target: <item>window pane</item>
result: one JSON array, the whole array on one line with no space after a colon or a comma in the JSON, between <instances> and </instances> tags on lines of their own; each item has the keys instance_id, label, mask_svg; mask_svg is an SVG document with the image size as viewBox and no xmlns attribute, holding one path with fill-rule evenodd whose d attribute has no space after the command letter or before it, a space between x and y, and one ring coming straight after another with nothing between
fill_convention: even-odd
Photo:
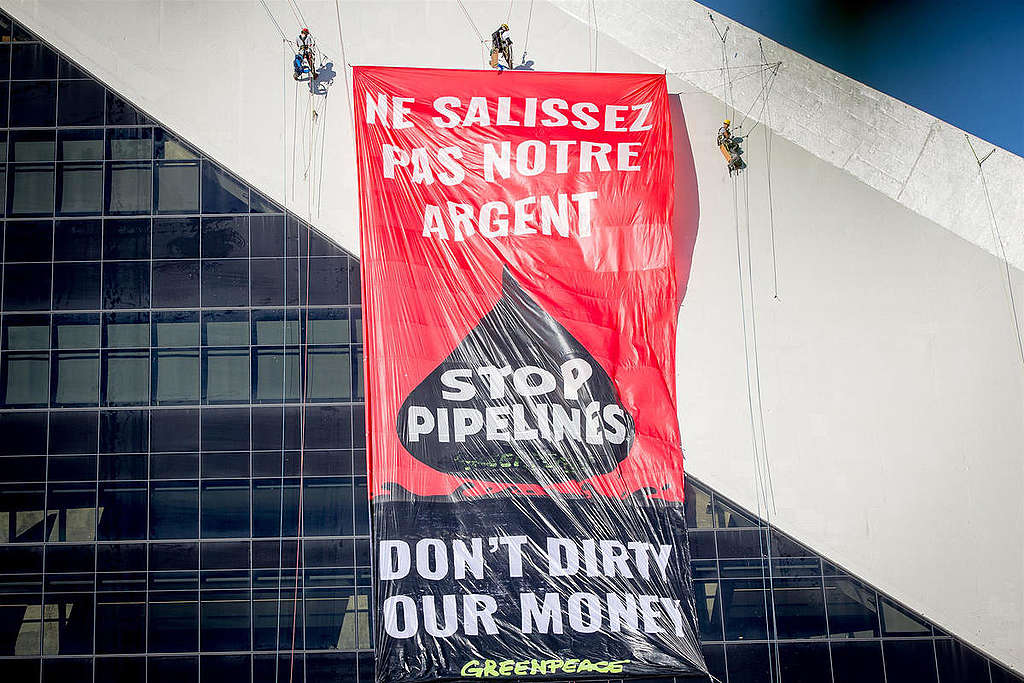
<instances>
[{"instance_id":1,"label":"window pane","mask_svg":"<svg viewBox=\"0 0 1024 683\"><path fill-rule=\"evenodd\" d=\"M102 161L104 157L103 136L103 129L83 130L72 130L59 130L58 135L58 160L69 161Z\"/></svg>"},{"instance_id":2,"label":"window pane","mask_svg":"<svg viewBox=\"0 0 1024 683\"><path fill-rule=\"evenodd\" d=\"M146 538L147 494L145 481L137 483L100 483L98 503L101 511L98 530L99 540L126 540Z\"/></svg>"},{"instance_id":3,"label":"window pane","mask_svg":"<svg viewBox=\"0 0 1024 683\"><path fill-rule=\"evenodd\" d=\"M99 380L98 374L99 366L98 352L62 352L54 355L54 376L53 380L54 396L54 405L64 406L87 405L94 405L98 402Z\"/></svg>"},{"instance_id":4,"label":"window pane","mask_svg":"<svg viewBox=\"0 0 1024 683\"><path fill-rule=\"evenodd\" d=\"M51 259L53 232L53 223L50 219L43 221L27 221L7 222L4 237L4 257L7 262L18 262L47 261Z\"/></svg>"},{"instance_id":5,"label":"window pane","mask_svg":"<svg viewBox=\"0 0 1024 683\"><path fill-rule=\"evenodd\" d=\"M213 403L245 403L249 401L249 385L250 371L249 348L237 349L212 349L204 350L206 377L206 401Z\"/></svg>"},{"instance_id":6,"label":"window pane","mask_svg":"<svg viewBox=\"0 0 1024 683\"><path fill-rule=\"evenodd\" d=\"M145 313L119 313L117 314L107 314L104 319L106 336L105 347L148 347L150 343L150 334L149 315Z\"/></svg>"},{"instance_id":7,"label":"window pane","mask_svg":"<svg viewBox=\"0 0 1024 683\"><path fill-rule=\"evenodd\" d=\"M58 261L71 261L94 260L99 259L101 254L101 220L76 220L56 221L54 232L54 258Z\"/></svg>"},{"instance_id":8,"label":"window pane","mask_svg":"<svg viewBox=\"0 0 1024 683\"><path fill-rule=\"evenodd\" d=\"M91 654L92 648L94 599L92 594L48 594L43 607L43 654L65 655L70 654Z\"/></svg>"},{"instance_id":9,"label":"window pane","mask_svg":"<svg viewBox=\"0 0 1024 683\"><path fill-rule=\"evenodd\" d=\"M204 345L215 346L248 346L250 341L248 313L244 311L208 311L203 314L204 330L205 335L203 341Z\"/></svg>"},{"instance_id":10,"label":"window pane","mask_svg":"<svg viewBox=\"0 0 1024 683\"><path fill-rule=\"evenodd\" d=\"M156 179L157 213L196 213L199 208L199 162L176 163L166 162L156 164Z\"/></svg>"},{"instance_id":11,"label":"window pane","mask_svg":"<svg viewBox=\"0 0 1024 683\"><path fill-rule=\"evenodd\" d=\"M310 258L309 291L308 304L313 305L335 305L348 303L348 274L346 258Z\"/></svg>"},{"instance_id":12,"label":"window pane","mask_svg":"<svg viewBox=\"0 0 1024 683\"><path fill-rule=\"evenodd\" d=\"M198 306L199 302L199 261L153 261L153 307L171 307L176 308Z\"/></svg>"},{"instance_id":13,"label":"window pane","mask_svg":"<svg viewBox=\"0 0 1024 683\"><path fill-rule=\"evenodd\" d=\"M106 220L104 224L104 259L112 260L125 259L148 259L150 255L150 219L114 219Z\"/></svg>"},{"instance_id":14,"label":"window pane","mask_svg":"<svg viewBox=\"0 0 1024 683\"><path fill-rule=\"evenodd\" d=\"M727 580L721 582L722 603L727 640L762 640L767 638L765 591L765 584L759 579L752 580Z\"/></svg>"},{"instance_id":15,"label":"window pane","mask_svg":"<svg viewBox=\"0 0 1024 683\"><path fill-rule=\"evenodd\" d=\"M8 215L52 215L54 208L54 168L52 164L46 165L17 165L11 166L11 187L9 201Z\"/></svg>"},{"instance_id":16,"label":"window pane","mask_svg":"<svg viewBox=\"0 0 1024 683\"><path fill-rule=\"evenodd\" d=\"M199 154L186 144L182 142L166 131L160 128L154 129L155 152L155 158L172 160L179 159L199 159Z\"/></svg>"},{"instance_id":17,"label":"window pane","mask_svg":"<svg viewBox=\"0 0 1024 683\"><path fill-rule=\"evenodd\" d=\"M717 581L694 581L694 587L696 602L696 612L700 630L701 639L708 641L718 641L723 639L720 587Z\"/></svg>"},{"instance_id":18,"label":"window pane","mask_svg":"<svg viewBox=\"0 0 1024 683\"><path fill-rule=\"evenodd\" d=\"M75 310L99 309L100 291L100 263L56 263L53 269L53 286L54 290L53 305L54 309Z\"/></svg>"},{"instance_id":19,"label":"window pane","mask_svg":"<svg viewBox=\"0 0 1024 683\"><path fill-rule=\"evenodd\" d=\"M54 411L50 413L49 428L49 450L50 454L73 453L95 453L97 448L98 413L91 411Z\"/></svg>"},{"instance_id":20,"label":"window pane","mask_svg":"<svg viewBox=\"0 0 1024 683\"><path fill-rule=\"evenodd\" d=\"M881 683L885 681L882 660L882 650L880 642L832 642L831 649L834 683Z\"/></svg>"},{"instance_id":21,"label":"window pane","mask_svg":"<svg viewBox=\"0 0 1024 683\"><path fill-rule=\"evenodd\" d=\"M151 209L152 179L152 169L150 163L114 163L108 165L107 213L114 214L149 213Z\"/></svg>"},{"instance_id":22,"label":"window pane","mask_svg":"<svg viewBox=\"0 0 1024 683\"><path fill-rule=\"evenodd\" d=\"M153 319L156 345L162 347L185 347L198 346L200 342L200 329L198 315L193 312L176 312L174 313L155 313Z\"/></svg>"},{"instance_id":23,"label":"window pane","mask_svg":"<svg viewBox=\"0 0 1024 683\"><path fill-rule=\"evenodd\" d=\"M4 267L3 307L5 311L34 310L45 310L50 308L51 268L50 264L9 264Z\"/></svg>"},{"instance_id":24,"label":"window pane","mask_svg":"<svg viewBox=\"0 0 1024 683\"><path fill-rule=\"evenodd\" d=\"M209 258L246 257L250 254L248 250L249 236L248 217L230 217L224 218L202 219L202 257Z\"/></svg>"},{"instance_id":25,"label":"window pane","mask_svg":"<svg viewBox=\"0 0 1024 683\"><path fill-rule=\"evenodd\" d=\"M931 629L929 625L919 620L888 600L882 598L882 620L884 636L918 636L923 637L931 635Z\"/></svg>"},{"instance_id":26,"label":"window pane","mask_svg":"<svg viewBox=\"0 0 1024 683\"><path fill-rule=\"evenodd\" d=\"M773 583L775 622L779 638L787 639L808 638L826 638L824 602L821 579L792 579L775 577Z\"/></svg>"},{"instance_id":27,"label":"window pane","mask_svg":"<svg viewBox=\"0 0 1024 683\"><path fill-rule=\"evenodd\" d=\"M253 481L253 537L295 536L297 532L298 514L298 479L286 479L283 487L280 479L259 479ZM282 517L282 504L285 512Z\"/></svg>"},{"instance_id":28,"label":"window pane","mask_svg":"<svg viewBox=\"0 0 1024 683\"><path fill-rule=\"evenodd\" d=\"M334 311L309 311L308 330L308 344L333 344L346 343L350 341L349 333L348 314L346 309Z\"/></svg>"},{"instance_id":29,"label":"window pane","mask_svg":"<svg viewBox=\"0 0 1024 683\"><path fill-rule=\"evenodd\" d=\"M287 324L284 318L283 311L253 311L255 334L255 343L262 345L295 345L299 343L299 327L298 312L289 310Z\"/></svg>"},{"instance_id":30,"label":"window pane","mask_svg":"<svg viewBox=\"0 0 1024 683\"><path fill-rule=\"evenodd\" d=\"M883 648L887 683L935 683L937 678L933 644L931 640L916 641L910 640L888 640L883 642Z\"/></svg>"},{"instance_id":31,"label":"window pane","mask_svg":"<svg viewBox=\"0 0 1024 683\"><path fill-rule=\"evenodd\" d=\"M152 425L151 448L152 452L178 452L198 450L199 446L199 411L195 409L189 410L156 410L152 412Z\"/></svg>"},{"instance_id":32,"label":"window pane","mask_svg":"<svg viewBox=\"0 0 1024 683\"><path fill-rule=\"evenodd\" d=\"M168 482L152 482L150 498L150 537L156 539L181 539L196 538L198 533L198 517L199 499L197 481L170 481Z\"/></svg>"},{"instance_id":33,"label":"window pane","mask_svg":"<svg viewBox=\"0 0 1024 683\"><path fill-rule=\"evenodd\" d=\"M203 651L233 651L250 649L250 602L248 593L239 591L204 591L202 595L201 624L201 642ZM209 673L204 670L204 678Z\"/></svg>"},{"instance_id":34,"label":"window pane","mask_svg":"<svg viewBox=\"0 0 1024 683\"><path fill-rule=\"evenodd\" d=\"M351 480L344 478L306 478L304 484L304 499L303 506L304 516L303 529L304 533L311 536L335 535L351 535L353 531L352 505L353 501L353 489Z\"/></svg>"},{"instance_id":35,"label":"window pane","mask_svg":"<svg viewBox=\"0 0 1024 683\"><path fill-rule=\"evenodd\" d=\"M204 482L202 490L202 538L211 538L248 537L250 533L249 520L250 497L249 492L249 482L245 480L227 480L223 481Z\"/></svg>"},{"instance_id":36,"label":"window pane","mask_svg":"<svg viewBox=\"0 0 1024 683\"><path fill-rule=\"evenodd\" d=\"M270 349L260 348L255 351L256 394L255 401L270 401L295 400L299 399L300 379L299 348L284 348Z\"/></svg>"},{"instance_id":37,"label":"window pane","mask_svg":"<svg viewBox=\"0 0 1024 683\"><path fill-rule=\"evenodd\" d=\"M55 134L53 130L40 131L34 130L24 130L22 131L11 131L10 136L11 152L9 161L16 162L27 162L36 161L49 162L54 160L55 154Z\"/></svg>"},{"instance_id":38,"label":"window pane","mask_svg":"<svg viewBox=\"0 0 1024 683\"><path fill-rule=\"evenodd\" d=\"M770 647L767 643L728 643L726 647L727 666L730 683L771 683L775 668L771 665Z\"/></svg>"},{"instance_id":39,"label":"window pane","mask_svg":"<svg viewBox=\"0 0 1024 683\"><path fill-rule=\"evenodd\" d=\"M155 592L150 594L148 620L149 652L195 652L198 648L198 622L199 612L196 594L191 592ZM150 659L151 663L156 664L157 660Z\"/></svg>"},{"instance_id":40,"label":"window pane","mask_svg":"<svg viewBox=\"0 0 1024 683\"><path fill-rule=\"evenodd\" d=\"M11 84L10 99L10 127L54 127L56 120L56 81L28 81L26 82L15 82Z\"/></svg>"},{"instance_id":41,"label":"window pane","mask_svg":"<svg viewBox=\"0 0 1024 683\"><path fill-rule=\"evenodd\" d=\"M141 452L148 449L149 439L149 416L148 411L105 411L101 413L100 446L100 452L121 453Z\"/></svg>"},{"instance_id":42,"label":"window pane","mask_svg":"<svg viewBox=\"0 0 1024 683\"><path fill-rule=\"evenodd\" d=\"M827 681L831 679L831 665L829 657L829 649L826 643L783 643L778 644L779 669L778 673L779 679L793 683Z\"/></svg>"},{"instance_id":43,"label":"window pane","mask_svg":"<svg viewBox=\"0 0 1024 683\"><path fill-rule=\"evenodd\" d=\"M203 213L241 213L248 211L248 187L209 161L203 161Z\"/></svg>"},{"instance_id":44,"label":"window pane","mask_svg":"<svg viewBox=\"0 0 1024 683\"><path fill-rule=\"evenodd\" d=\"M20 406L46 406L49 388L48 354L44 353L5 353L3 366L4 374L4 404L11 407Z\"/></svg>"},{"instance_id":45,"label":"window pane","mask_svg":"<svg viewBox=\"0 0 1024 683\"><path fill-rule=\"evenodd\" d=\"M105 308L143 308L149 306L150 284L150 262L113 262L104 264L103 272L104 280L103 296Z\"/></svg>"},{"instance_id":46,"label":"window pane","mask_svg":"<svg viewBox=\"0 0 1024 683\"><path fill-rule=\"evenodd\" d=\"M96 214L100 213L102 206L103 181L101 164L60 164L60 182L58 198L58 213L62 215L91 214Z\"/></svg>"},{"instance_id":47,"label":"window pane","mask_svg":"<svg viewBox=\"0 0 1024 683\"><path fill-rule=\"evenodd\" d=\"M13 45L11 55L11 79L53 79L57 77L57 54L47 46L39 43Z\"/></svg>"},{"instance_id":48,"label":"window pane","mask_svg":"<svg viewBox=\"0 0 1024 683\"><path fill-rule=\"evenodd\" d=\"M49 323L49 315L30 315L18 316L6 315L3 320L3 348L9 350L44 350L50 348Z\"/></svg>"},{"instance_id":49,"label":"window pane","mask_svg":"<svg viewBox=\"0 0 1024 683\"><path fill-rule=\"evenodd\" d=\"M95 529L97 518L96 495L95 484L50 484L47 493L47 516L48 532L46 540L50 542L89 541L95 540Z\"/></svg>"},{"instance_id":50,"label":"window pane","mask_svg":"<svg viewBox=\"0 0 1024 683\"><path fill-rule=\"evenodd\" d=\"M138 125L145 125L149 123L148 119L137 110L114 93L108 91L107 96L107 113L106 120L108 125L123 125L127 126Z\"/></svg>"},{"instance_id":51,"label":"window pane","mask_svg":"<svg viewBox=\"0 0 1024 683\"><path fill-rule=\"evenodd\" d=\"M827 604L829 628L832 637L855 638L873 638L879 636L878 607L874 590L854 580L841 577L826 577L824 581Z\"/></svg>"},{"instance_id":52,"label":"window pane","mask_svg":"<svg viewBox=\"0 0 1024 683\"><path fill-rule=\"evenodd\" d=\"M144 405L149 403L150 395L150 383L149 379L150 361L148 350L107 352L105 356L105 405Z\"/></svg>"},{"instance_id":53,"label":"window pane","mask_svg":"<svg viewBox=\"0 0 1024 683\"><path fill-rule=\"evenodd\" d=\"M195 403L199 402L199 354L197 349L183 350L154 350L154 398L156 404Z\"/></svg>"},{"instance_id":54,"label":"window pane","mask_svg":"<svg viewBox=\"0 0 1024 683\"><path fill-rule=\"evenodd\" d=\"M192 218L171 218L153 220L153 258L195 258L199 256L199 220Z\"/></svg>"},{"instance_id":55,"label":"window pane","mask_svg":"<svg viewBox=\"0 0 1024 683\"><path fill-rule=\"evenodd\" d=\"M54 319L54 347L61 349L78 349L97 348L99 344L99 315L56 315Z\"/></svg>"},{"instance_id":56,"label":"window pane","mask_svg":"<svg viewBox=\"0 0 1024 683\"><path fill-rule=\"evenodd\" d=\"M201 300L203 306L249 306L248 285L248 261L241 259L235 260L203 260L202 265L202 289Z\"/></svg>"},{"instance_id":57,"label":"window pane","mask_svg":"<svg viewBox=\"0 0 1024 683\"><path fill-rule=\"evenodd\" d=\"M151 159L153 151L152 134L152 128L116 128L107 130L108 140L108 159L118 160L145 159Z\"/></svg>"},{"instance_id":58,"label":"window pane","mask_svg":"<svg viewBox=\"0 0 1024 683\"><path fill-rule=\"evenodd\" d=\"M62 81L59 86L59 93L58 97L59 107L58 126L75 126L104 125L104 107L105 91L101 84L91 80L75 80L73 81Z\"/></svg>"},{"instance_id":59,"label":"window pane","mask_svg":"<svg viewBox=\"0 0 1024 683\"><path fill-rule=\"evenodd\" d=\"M97 654L141 653L145 651L145 626L146 604L144 593L99 593L97 601L97 617L96 650ZM100 662L97 662L97 681L114 681L143 680L145 675L143 670L140 678L121 677L101 678ZM109 661L124 661L119 659Z\"/></svg>"},{"instance_id":60,"label":"window pane","mask_svg":"<svg viewBox=\"0 0 1024 683\"><path fill-rule=\"evenodd\" d=\"M308 358L308 399L313 401L322 400L348 400L351 396L351 383L352 373L350 361L349 350L343 347L328 347L324 348L312 347L307 350Z\"/></svg>"}]
</instances>

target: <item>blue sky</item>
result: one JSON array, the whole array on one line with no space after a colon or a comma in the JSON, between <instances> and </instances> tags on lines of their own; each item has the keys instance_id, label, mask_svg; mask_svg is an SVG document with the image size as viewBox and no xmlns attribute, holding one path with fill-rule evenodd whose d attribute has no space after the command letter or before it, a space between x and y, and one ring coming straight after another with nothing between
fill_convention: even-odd
<instances>
[{"instance_id":1,"label":"blue sky","mask_svg":"<svg viewBox=\"0 0 1024 683\"><path fill-rule=\"evenodd\" d=\"M733 19L810 58L1024 157L1024 0L999 0L979 4L946 0L700 0L716 12Z\"/></svg>"}]
</instances>

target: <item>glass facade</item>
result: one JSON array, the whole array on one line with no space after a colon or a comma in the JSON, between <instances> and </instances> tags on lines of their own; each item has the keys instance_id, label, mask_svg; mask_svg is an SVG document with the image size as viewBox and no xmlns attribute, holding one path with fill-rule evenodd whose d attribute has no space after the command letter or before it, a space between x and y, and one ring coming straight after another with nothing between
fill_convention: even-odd
<instances>
[{"instance_id":1,"label":"glass facade","mask_svg":"<svg viewBox=\"0 0 1024 683\"><path fill-rule=\"evenodd\" d=\"M0 14L0 211L3 215L0 328L0 674L6 682L162 682L368 681L372 679L371 607L358 261ZM919 617L782 534L771 532L772 563L766 559L767 526L695 481L687 495L697 604L705 652L715 676L730 683L806 682L969 683L1022 681Z\"/></svg>"}]
</instances>

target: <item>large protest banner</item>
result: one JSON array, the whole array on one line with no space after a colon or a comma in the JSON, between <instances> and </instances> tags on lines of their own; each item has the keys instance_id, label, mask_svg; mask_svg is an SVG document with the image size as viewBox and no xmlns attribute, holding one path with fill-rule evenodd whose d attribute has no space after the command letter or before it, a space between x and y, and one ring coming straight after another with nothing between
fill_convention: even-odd
<instances>
[{"instance_id":1,"label":"large protest banner","mask_svg":"<svg viewBox=\"0 0 1024 683\"><path fill-rule=\"evenodd\" d=\"M683 470L675 402L674 357L678 265L673 250L673 150L665 77L658 75L537 73L355 67L354 94L359 186L370 486L373 520L377 680L393 682L487 678L581 679L671 675L707 678L696 632L683 509Z\"/></svg>"}]
</instances>

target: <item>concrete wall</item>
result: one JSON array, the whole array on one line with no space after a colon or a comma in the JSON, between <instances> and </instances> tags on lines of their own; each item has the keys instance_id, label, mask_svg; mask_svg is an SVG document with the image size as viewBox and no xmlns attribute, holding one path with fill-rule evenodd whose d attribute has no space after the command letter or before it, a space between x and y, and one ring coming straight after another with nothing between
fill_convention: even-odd
<instances>
[{"instance_id":1,"label":"concrete wall","mask_svg":"<svg viewBox=\"0 0 1024 683\"><path fill-rule=\"evenodd\" d=\"M733 184L712 141L723 113L723 102L710 94L721 74L689 74L677 84L690 129L700 188L702 221L678 345L681 422L690 471L752 510L762 505L755 488L752 443L761 441L760 420L751 423L745 364L754 371L750 322L756 322L763 432L774 484L773 523L1017 670L1024 670L1024 377L1007 296L1006 275L988 218L976 165L959 131L767 42L766 49L786 64L771 103L775 134L772 152L775 268L769 223L763 124L747 142L750 171ZM107 83L276 199L305 216L352 251L358 244L349 112L334 3L301 0L300 9L339 73L332 94L311 129L308 94L295 88L280 37L258 2L7 0L5 8ZM601 71L687 71L719 68L722 55L700 6L689 2L599 3L596 42L582 3L512 2L513 38L522 49L531 4L528 56L539 70L590 70L594 41ZM339 7L348 62L477 68L485 57L472 27L455 2L344 2ZM1020 197L1022 160L999 149L985 166L1010 260L1019 266L1024 258ZM467 2L481 33L506 19L509 3ZM735 60L756 63L756 35L734 25ZM736 82L734 103L745 112L760 86L755 77ZM298 27L285 2L268 2L289 37ZM741 266L751 285L745 292L746 347L737 261L737 223ZM913 139L895 136L889 120L913 116ZM1024 274L1014 268L1011 273L1017 303L1024 302ZM308 159L312 135L324 157Z\"/></svg>"}]
</instances>

